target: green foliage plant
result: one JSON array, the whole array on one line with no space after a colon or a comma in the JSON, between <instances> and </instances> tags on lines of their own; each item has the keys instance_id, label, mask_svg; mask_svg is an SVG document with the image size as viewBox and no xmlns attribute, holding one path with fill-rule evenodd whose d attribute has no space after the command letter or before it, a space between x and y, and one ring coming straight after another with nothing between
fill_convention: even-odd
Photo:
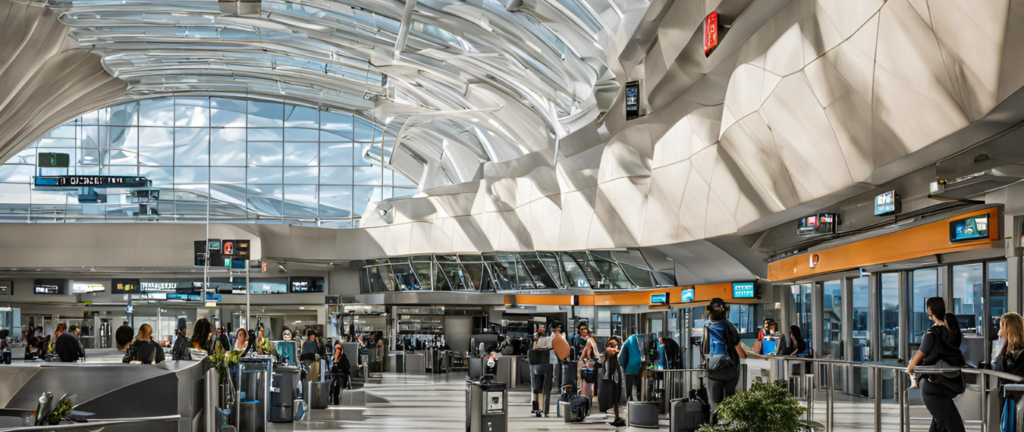
<instances>
[{"instance_id":1,"label":"green foliage plant","mask_svg":"<svg viewBox=\"0 0 1024 432\"><path fill-rule=\"evenodd\" d=\"M718 406L717 424L701 426L699 432L794 432L820 430L823 425L813 422L808 422L802 419L806 411L788 391L785 381L780 380L773 383L765 382L758 378L747 392L739 392L723 400Z\"/></svg>"}]
</instances>

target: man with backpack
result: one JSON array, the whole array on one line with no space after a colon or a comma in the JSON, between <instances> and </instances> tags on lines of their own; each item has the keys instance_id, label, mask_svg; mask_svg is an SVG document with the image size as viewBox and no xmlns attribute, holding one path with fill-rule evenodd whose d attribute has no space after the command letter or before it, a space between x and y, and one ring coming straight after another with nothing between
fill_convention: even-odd
<instances>
[{"instance_id":1,"label":"man with backpack","mask_svg":"<svg viewBox=\"0 0 1024 432\"><path fill-rule=\"evenodd\" d=\"M722 298L713 298L707 308L709 319L704 328L704 336L702 342L702 349L708 380L708 396L711 412L713 417L719 403L725 398L734 395L740 377L739 370L740 359L745 355L737 347L741 340L735 327L728 319L728 309Z\"/></svg>"}]
</instances>

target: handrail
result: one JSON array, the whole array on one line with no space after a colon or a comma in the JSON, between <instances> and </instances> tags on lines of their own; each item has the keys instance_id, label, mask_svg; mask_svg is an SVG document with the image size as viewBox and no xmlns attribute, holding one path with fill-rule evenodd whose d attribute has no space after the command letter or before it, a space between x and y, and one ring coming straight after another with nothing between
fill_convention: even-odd
<instances>
[{"instance_id":1,"label":"handrail","mask_svg":"<svg viewBox=\"0 0 1024 432\"><path fill-rule=\"evenodd\" d=\"M900 414L900 431L909 431L909 397L902 377L907 373L905 367L867 363L861 363L844 360L828 359L820 359L786 356L773 356L768 358L782 360L787 366L791 362L813 363L816 372L818 366L827 366L828 372L826 394L826 432L832 432L834 423L834 379L836 366L846 366L852 368L865 368L873 370L874 378L875 431L882 431L881 413L882 403L882 371L892 371L895 382L894 394L899 404ZM944 374L957 372L978 376L977 390L980 396L982 431L988 431L991 420L988 397L991 392L1001 390L997 388L989 388L989 380L993 378L1015 383L1024 383L1024 377L994 370L965 367L951 367L919 366L914 369L915 374L926 375ZM1024 393L1024 384L1008 384L1001 387L1003 393ZM783 376L788 376L789 368L785 366ZM814 397L808 396L808 406L810 407ZM810 408L807 414L810 418Z\"/></svg>"},{"instance_id":2,"label":"handrail","mask_svg":"<svg viewBox=\"0 0 1024 432\"><path fill-rule=\"evenodd\" d=\"M37 426L24 426L5 428L0 428L0 432L15 432L69 430L77 430L82 429L95 430L102 427L134 424L157 423L171 421L177 421L181 419L181 415L174 415L132 418L110 419L106 419L99 421L93 421L82 423L74 423L57 425Z\"/></svg>"}]
</instances>

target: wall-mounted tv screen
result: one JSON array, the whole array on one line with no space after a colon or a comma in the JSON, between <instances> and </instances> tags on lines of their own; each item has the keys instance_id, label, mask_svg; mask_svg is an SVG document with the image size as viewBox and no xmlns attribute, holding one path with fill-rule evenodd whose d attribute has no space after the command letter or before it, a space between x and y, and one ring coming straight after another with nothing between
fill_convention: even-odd
<instances>
[{"instance_id":1,"label":"wall-mounted tv screen","mask_svg":"<svg viewBox=\"0 0 1024 432\"><path fill-rule=\"evenodd\" d=\"M72 294L80 294L98 292L105 292L105 285L99 282L72 281Z\"/></svg>"},{"instance_id":2,"label":"wall-mounted tv screen","mask_svg":"<svg viewBox=\"0 0 1024 432\"><path fill-rule=\"evenodd\" d=\"M64 291L66 280L48 279L36 279L34 282L34 294L53 295L59 295L64 293Z\"/></svg>"},{"instance_id":3,"label":"wall-mounted tv screen","mask_svg":"<svg viewBox=\"0 0 1024 432\"><path fill-rule=\"evenodd\" d=\"M949 237L951 243L971 241L985 239L989 237L989 216L987 215L974 216L953 221L949 223Z\"/></svg>"},{"instance_id":4,"label":"wall-mounted tv screen","mask_svg":"<svg viewBox=\"0 0 1024 432\"><path fill-rule=\"evenodd\" d=\"M754 299L756 296L756 286L755 282L734 282L732 285L732 299Z\"/></svg>"},{"instance_id":5,"label":"wall-mounted tv screen","mask_svg":"<svg viewBox=\"0 0 1024 432\"><path fill-rule=\"evenodd\" d=\"M321 277L294 277L289 279L290 293L324 293L324 279Z\"/></svg>"}]
</instances>

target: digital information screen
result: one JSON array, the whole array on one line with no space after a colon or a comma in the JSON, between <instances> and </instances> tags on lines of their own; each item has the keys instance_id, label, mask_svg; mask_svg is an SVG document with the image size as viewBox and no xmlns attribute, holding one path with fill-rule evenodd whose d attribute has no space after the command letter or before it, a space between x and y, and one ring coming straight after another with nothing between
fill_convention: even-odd
<instances>
[{"instance_id":1,"label":"digital information screen","mask_svg":"<svg viewBox=\"0 0 1024 432\"><path fill-rule=\"evenodd\" d=\"M822 214L810 215L802 218L797 221L797 235L824 234L835 234L838 217L836 213L820 213Z\"/></svg>"},{"instance_id":2,"label":"digital information screen","mask_svg":"<svg viewBox=\"0 0 1024 432\"><path fill-rule=\"evenodd\" d=\"M641 112L640 95L640 81L632 81L625 84L625 103L626 119L629 120L635 119L639 117Z\"/></svg>"},{"instance_id":3,"label":"digital information screen","mask_svg":"<svg viewBox=\"0 0 1024 432\"><path fill-rule=\"evenodd\" d=\"M694 301L695 297L695 290L692 288L688 289L686 289L681 292L681 298L682 302L690 302Z\"/></svg>"},{"instance_id":4,"label":"digital information screen","mask_svg":"<svg viewBox=\"0 0 1024 432\"><path fill-rule=\"evenodd\" d=\"M951 243L971 241L986 239L989 237L989 215L981 215L957 220L949 222L949 234Z\"/></svg>"},{"instance_id":5,"label":"digital information screen","mask_svg":"<svg viewBox=\"0 0 1024 432\"><path fill-rule=\"evenodd\" d=\"M324 279L317 277L294 277L290 279L290 293L324 293Z\"/></svg>"},{"instance_id":6,"label":"digital information screen","mask_svg":"<svg viewBox=\"0 0 1024 432\"><path fill-rule=\"evenodd\" d=\"M34 185L38 188L66 188L89 187L99 188L112 187L149 187L149 182L146 177L112 176L36 176L34 179Z\"/></svg>"},{"instance_id":7,"label":"digital information screen","mask_svg":"<svg viewBox=\"0 0 1024 432\"><path fill-rule=\"evenodd\" d=\"M656 305L663 305L669 303L669 297L668 293L662 293L658 294L650 294L650 303Z\"/></svg>"},{"instance_id":8,"label":"digital information screen","mask_svg":"<svg viewBox=\"0 0 1024 432\"><path fill-rule=\"evenodd\" d=\"M36 279L34 285L34 294L55 295L63 294L63 290L66 280L40 279Z\"/></svg>"},{"instance_id":9,"label":"digital information screen","mask_svg":"<svg viewBox=\"0 0 1024 432\"><path fill-rule=\"evenodd\" d=\"M142 294L141 285L141 281L138 279L112 279L111 284L113 294Z\"/></svg>"},{"instance_id":10,"label":"digital information screen","mask_svg":"<svg viewBox=\"0 0 1024 432\"><path fill-rule=\"evenodd\" d=\"M0 280L0 295L13 295L13 281L7 280Z\"/></svg>"},{"instance_id":11,"label":"digital information screen","mask_svg":"<svg viewBox=\"0 0 1024 432\"><path fill-rule=\"evenodd\" d=\"M754 299L756 296L755 282L733 282L732 285L732 295L733 299Z\"/></svg>"},{"instance_id":12,"label":"digital information screen","mask_svg":"<svg viewBox=\"0 0 1024 432\"><path fill-rule=\"evenodd\" d=\"M894 214L898 212L899 202L899 198L894 191L889 191L884 193L880 194L875 197L874 214L876 216L885 216Z\"/></svg>"}]
</instances>

